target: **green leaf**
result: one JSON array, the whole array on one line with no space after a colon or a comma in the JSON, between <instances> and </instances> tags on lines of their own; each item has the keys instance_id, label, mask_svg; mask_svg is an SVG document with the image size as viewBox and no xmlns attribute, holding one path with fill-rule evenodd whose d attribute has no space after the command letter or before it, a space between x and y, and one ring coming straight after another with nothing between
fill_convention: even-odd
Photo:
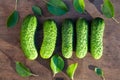
<instances>
[{"instance_id":1,"label":"green leaf","mask_svg":"<svg viewBox=\"0 0 120 80\"><path fill-rule=\"evenodd\" d=\"M76 11L82 13L86 12L85 11L85 1L83 0L73 0L73 5Z\"/></svg>"},{"instance_id":2,"label":"green leaf","mask_svg":"<svg viewBox=\"0 0 120 80\"><path fill-rule=\"evenodd\" d=\"M114 7L111 1L109 0L104 0L104 2L102 6L102 9L101 9L104 16L108 17L106 18L110 18L114 17L115 14Z\"/></svg>"},{"instance_id":3,"label":"green leaf","mask_svg":"<svg viewBox=\"0 0 120 80\"><path fill-rule=\"evenodd\" d=\"M23 64L19 62L16 62L16 71L19 75L23 77L27 77L33 75L34 76L38 76L30 72L30 70Z\"/></svg>"},{"instance_id":4,"label":"green leaf","mask_svg":"<svg viewBox=\"0 0 120 80\"><path fill-rule=\"evenodd\" d=\"M51 58L50 65L51 68L55 77L55 73L56 74L62 71L64 67L64 60L62 59L63 58L57 55L55 55Z\"/></svg>"},{"instance_id":5,"label":"green leaf","mask_svg":"<svg viewBox=\"0 0 120 80\"><path fill-rule=\"evenodd\" d=\"M104 80L105 80L104 74L102 69L101 69L97 67L95 67L95 73L99 76Z\"/></svg>"},{"instance_id":6,"label":"green leaf","mask_svg":"<svg viewBox=\"0 0 120 80\"><path fill-rule=\"evenodd\" d=\"M14 10L16 11L13 11L11 15L8 17L7 22L7 26L9 27L13 27L17 24L19 19L19 15L18 11Z\"/></svg>"},{"instance_id":7,"label":"green leaf","mask_svg":"<svg viewBox=\"0 0 120 80\"><path fill-rule=\"evenodd\" d=\"M63 15L68 12L68 8L67 5L62 1L64 0L49 0L47 3L47 7L49 12L54 15L59 16Z\"/></svg>"},{"instance_id":8,"label":"green leaf","mask_svg":"<svg viewBox=\"0 0 120 80\"><path fill-rule=\"evenodd\" d=\"M66 71L67 75L73 80L74 74L77 68L78 64L79 63L77 63L69 65Z\"/></svg>"},{"instance_id":9,"label":"green leaf","mask_svg":"<svg viewBox=\"0 0 120 80\"><path fill-rule=\"evenodd\" d=\"M42 16L40 15L42 15L41 8L35 5L33 7L32 5L32 10L34 13L34 14Z\"/></svg>"},{"instance_id":10,"label":"green leaf","mask_svg":"<svg viewBox=\"0 0 120 80\"><path fill-rule=\"evenodd\" d=\"M96 67L95 70L95 71L97 75L102 77L104 75L102 69Z\"/></svg>"}]
</instances>

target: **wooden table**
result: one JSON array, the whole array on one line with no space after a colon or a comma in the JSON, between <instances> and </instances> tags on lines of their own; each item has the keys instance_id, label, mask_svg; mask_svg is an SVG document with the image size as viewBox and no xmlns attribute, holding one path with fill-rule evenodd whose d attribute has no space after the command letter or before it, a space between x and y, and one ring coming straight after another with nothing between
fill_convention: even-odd
<instances>
[{"instance_id":1,"label":"wooden table","mask_svg":"<svg viewBox=\"0 0 120 80\"><path fill-rule=\"evenodd\" d=\"M106 80L120 80L120 24L118 24L114 21L112 19L108 19L103 16L100 11L100 7L102 2L101 0L85 0L86 4L86 8L87 14L80 14L75 11L72 5L72 0L63 0L66 2L70 9L70 11L66 14L62 16L54 16L50 14L47 10L46 5L42 0L19 0L18 3L18 8L17 8L20 14L20 19L18 24L13 28L7 28L6 25L7 18L8 16L14 9L15 0L0 0L0 80L70 80L67 76L65 72L67 65L72 64L70 63L78 62L79 64L77 69L75 73L74 80L101 80L101 78L97 76L93 70L90 69L94 67L92 66L97 66L103 69L104 71ZM33 5L37 5L41 7L43 12L43 16L38 16L39 24L37 32L38 36L36 41L40 46L43 38L42 33L43 33L42 28L42 24L44 20L49 19L53 19L57 22L58 28L58 38L55 51L54 54L56 54L56 53L61 55L61 34L60 32L61 28L61 24L65 18L71 18L75 21L76 21L78 17L82 17L86 18L90 23L92 19L96 17L101 17L105 19L106 24L104 36L104 50L102 58L99 60L94 60L88 52L87 56L83 59L79 59L75 57L75 52L72 53L74 54L72 58L73 59L65 60L65 67L63 71L55 76L55 78L52 78L52 74L51 70L49 66L49 60L44 60L39 57L34 61L27 60L24 56L22 51L20 47L20 32L21 24L23 20L24 17L29 14L33 14L31 7ZM32 72L39 75L38 77L33 77L33 76L25 78L20 77L16 72L15 69L15 61L19 61L23 63L28 67L29 67ZM113 3L115 7L115 17L120 23L120 0L111 0Z\"/></svg>"}]
</instances>

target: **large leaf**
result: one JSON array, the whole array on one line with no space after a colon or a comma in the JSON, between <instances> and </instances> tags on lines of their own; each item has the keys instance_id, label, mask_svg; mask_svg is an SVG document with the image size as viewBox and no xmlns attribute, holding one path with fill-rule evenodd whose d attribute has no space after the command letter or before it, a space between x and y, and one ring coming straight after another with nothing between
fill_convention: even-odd
<instances>
[{"instance_id":1,"label":"large leaf","mask_svg":"<svg viewBox=\"0 0 120 80\"><path fill-rule=\"evenodd\" d=\"M113 5L111 1L109 0L104 0L104 2L102 6L102 9L101 9L104 16L108 17L106 18L110 18L114 17L115 13Z\"/></svg>"},{"instance_id":2,"label":"large leaf","mask_svg":"<svg viewBox=\"0 0 120 80\"><path fill-rule=\"evenodd\" d=\"M33 75L34 76L38 76L34 74L30 72L30 71L26 66L19 62L16 62L16 71L19 75L23 77L27 77Z\"/></svg>"},{"instance_id":3,"label":"large leaf","mask_svg":"<svg viewBox=\"0 0 120 80\"><path fill-rule=\"evenodd\" d=\"M8 27L12 27L16 25L18 23L19 15L18 11L14 10L16 11L13 11L11 15L8 17L7 24Z\"/></svg>"},{"instance_id":4,"label":"large leaf","mask_svg":"<svg viewBox=\"0 0 120 80\"><path fill-rule=\"evenodd\" d=\"M47 7L49 12L54 15L58 16L63 15L68 12L68 8L67 5L62 1L64 0L49 0L47 3Z\"/></svg>"},{"instance_id":5,"label":"large leaf","mask_svg":"<svg viewBox=\"0 0 120 80\"><path fill-rule=\"evenodd\" d=\"M50 65L50 66L53 72L53 73L55 77L55 74L62 71L64 67L64 60L60 57L61 56L55 55L51 58Z\"/></svg>"},{"instance_id":6,"label":"large leaf","mask_svg":"<svg viewBox=\"0 0 120 80\"><path fill-rule=\"evenodd\" d=\"M69 65L66 71L67 75L73 80L74 74L77 68L78 64L79 63L77 63Z\"/></svg>"},{"instance_id":7,"label":"large leaf","mask_svg":"<svg viewBox=\"0 0 120 80\"><path fill-rule=\"evenodd\" d=\"M34 14L38 15L42 15L42 13L40 7L39 7L35 5L33 7L32 5L32 10L34 13Z\"/></svg>"},{"instance_id":8,"label":"large leaf","mask_svg":"<svg viewBox=\"0 0 120 80\"><path fill-rule=\"evenodd\" d=\"M83 0L73 0L73 5L76 11L82 13L84 13L85 9L85 1Z\"/></svg>"}]
</instances>

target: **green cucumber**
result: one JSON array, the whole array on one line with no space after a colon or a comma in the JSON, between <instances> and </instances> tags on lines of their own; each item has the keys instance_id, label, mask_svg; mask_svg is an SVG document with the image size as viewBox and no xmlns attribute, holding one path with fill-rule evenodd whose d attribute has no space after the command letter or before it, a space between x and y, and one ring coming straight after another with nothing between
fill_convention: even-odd
<instances>
[{"instance_id":1,"label":"green cucumber","mask_svg":"<svg viewBox=\"0 0 120 80\"><path fill-rule=\"evenodd\" d=\"M26 16L22 24L20 35L20 41L21 47L25 55L28 59L32 60L36 59L38 55L34 42L34 37L37 25L37 21L36 17L32 15L27 15L29 16Z\"/></svg>"},{"instance_id":2,"label":"green cucumber","mask_svg":"<svg viewBox=\"0 0 120 80\"><path fill-rule=\"evenodd\" d=\"M84 58L86 56L88 49L88 25L87 21L83 18L79 18L77 21L76 26L76 35L77 39L76 46L76 56L79 58Z\"/></svg>"},{"instance_id":3,"label":"green cucumber","mask_svg":"<svg viewBox=\"0 0 120 80\"><path fill-rule=\"evenodd\" d=\"M40 55L43 59L47 59L51 57L55 48L56 41L57 35L57 28L56 23L52 20L46 20L43 25L43 32L44 36L42 44L40 51Z\"/></svg>"},{"instance_id":4,"label":"green cucumber","mask_svg":"<svg viewBox=\"0 0 120 80\"><path fill-rule=\"evenodd\" d=\"M97 18L99 17L95 18L92 22L91 27L91 39L90 44L91 50L90 48L91 54L92 55L94 59L100 59L103 53L103 36L104 32L105 24L104 20L101 18Z\"/></svg>"},{"instance_id":5,"label":"green cucumber","mask_svg":"<svg viewBox=\"0 0 120 80\"><path fill-rule=\"evenodd\" d=\"M72 48L73 44L72 45L73 41L73 25L71 20L67 19L63 22L62 27L62 53L65 58L71 58L72 57L72 53L73 47Z\"/></svg>"}]
</instances>

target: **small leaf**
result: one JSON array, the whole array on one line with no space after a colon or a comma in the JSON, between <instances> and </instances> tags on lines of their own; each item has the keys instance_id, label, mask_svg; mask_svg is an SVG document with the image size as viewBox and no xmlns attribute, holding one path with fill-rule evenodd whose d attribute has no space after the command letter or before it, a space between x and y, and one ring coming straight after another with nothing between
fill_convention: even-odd
<instances>
[{"instance_id":1,"label":"small leaf","mask_svg":"<svg viewBox=\"0 0 120 80\"><path fill-rule=\"evenodd\" d=\"M104 75L102 69L96 67L95 70L95 71L97 75L102 77Z\"/></svg>"},{"instance_id":2,"label":"small leaf","mask_svg":"<svg viewBox=\"0 0 120 80\"><path fill-rule=\"evenodd\" d=\"M16 25L17 24L19 19L19 15L18 11L14 10L16 11L13 11L11 15L8 17L7 24L8 27L12 27Z\"/></svg>"},{"instance_id":3,"label":"small leaf","mask_svg":"<svg viewBox=\"0 0 120 80\"><path fill-rule=\"evenodd\" d=\"M16 62L16 71L19 75L23 77L27 77L32 75L35 76L39 76L37 75L36 75L30 72L30 70L26 67L24 67L26 66L19 62Z\"/></svg>"},{"instance_id":4,"label":"small leaf","mask_svg":"<svg viewBox=\"0 0 120 80\"><path fill-rule=\"evenodd\" d=\"M59 16L63 15L68 12L68 8L67 5L62 1L64 0L49 0L47 3L47 7L49 12L54 15Z\"/></svg>"},{"instance_id":5,"label":"small leaf","mask_svg":"<svg viewBox=\"0 0 120 80\"><path fill-rule=\"evenodd\" d=\"M69 65L66 71L67 75L73 80L74 74L77 68L78 64L79 63L77 63Z\"/></svg>"},{"instance_id":6,"label":"small leaf","mask_svg":"<svg viewBox=\"0 0 120 80\"><path fill-rule=\"evenodd\" d=\"M64 61L60 56L56 55L55 55L51 58L50 65L50 66L52 70L54 75L52 76L55 76L55 74L61 72L63 70L64 66Z\"/></svg>"},{"instance_id":7,"label":"small leaf","mask_svg":"<svg viewBox=\"0 0 120 80\"><path fill-rule=\"evenodd\" d=\"M76 11L82 13L86 12L85 11L85 1L83 0L73 0L73 5Z\"/></svg>"},{"instance_id":8,"label":"small leaf","mask_svg":"<svg viewBox=\"0 0 120 80\"><path fill-rule=\"evenodd\" d=\"M106 18L110 18L114 17L115 14L114 7L111 1L109 0L104 0L104 2L102 6L102 9L101 9L104 16L108 17Z\"/></svg>"},{"instance_id":9,"label":"small leaf","mask_svg":"<svg viewBox=\"0 0 120 80\"><path fill-rule=\"evenodd\" d=\"M33 14L40 15L41 17L42 13L40 7L34 5L33 7L32 5L32 11L35 13Z\"/></svg>"}]
</instances>

